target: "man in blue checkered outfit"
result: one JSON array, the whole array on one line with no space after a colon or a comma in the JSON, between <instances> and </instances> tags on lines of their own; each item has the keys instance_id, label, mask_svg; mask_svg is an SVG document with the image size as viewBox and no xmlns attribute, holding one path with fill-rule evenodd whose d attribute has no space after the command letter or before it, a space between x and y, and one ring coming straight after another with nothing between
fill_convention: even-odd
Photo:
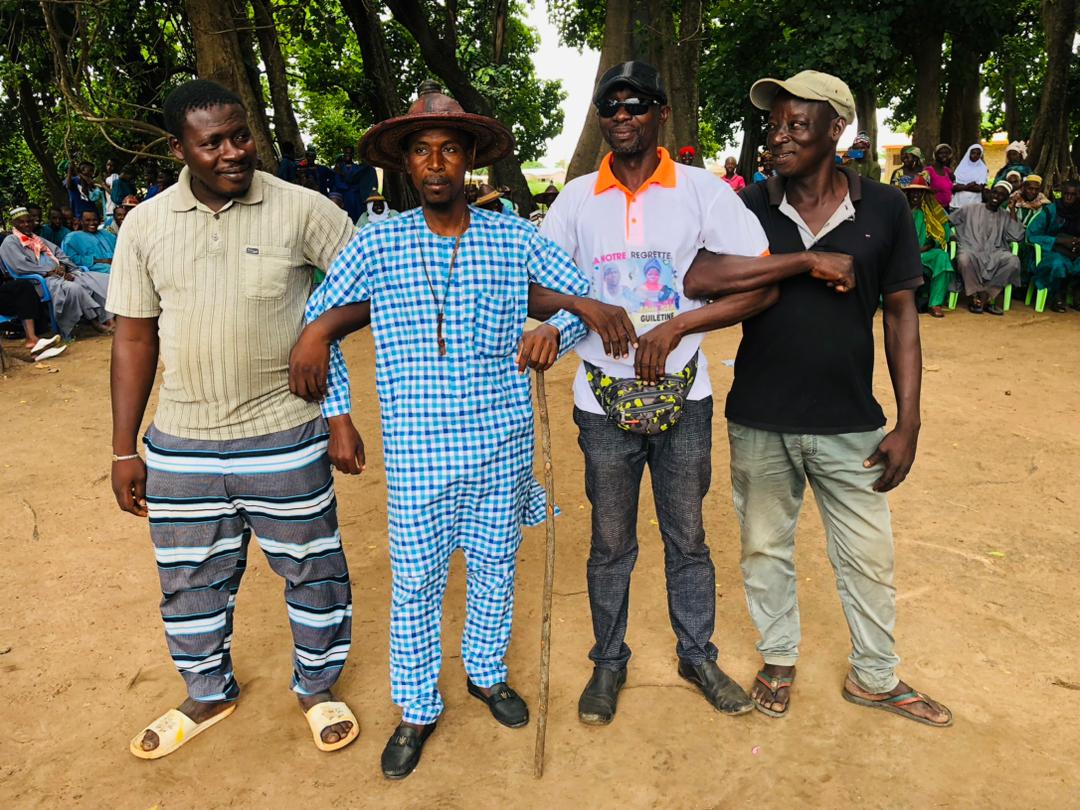
<instances>
[{"instance_id":1,"label":"man in blue checkered outfit","mask_svg":"<svg viewBox=\"0 0 1080 810\"><path fill-rule=\"evenodd\" d=\"M534 525L544 520L544 492L533 476L533 432L528 368L545 369L577 343L600 312L614 323L622 309L595 307L588 299L564 298L582 317L564 308L537 328L524 333L531 284L568 296L586 296L589 283L567 255L525 220L468 206L463 191L468 168L489 165L512 152L510 131L492 119L464 113L458 104L427 83L407 115L378 124L361 139L360 154L368 165L408 172L421 195L423 207L362 230L338 256L308 306L309 325L295 348L291 364L294 391L308 398L321 397L331 432L330 457L340 471L356 474L364 469L363 443L351 421L347 371L336 340L370 322L374 338L388 490L389 534L393 580L390 663L393 701L403 708L403 718L384 750L381 767L388 778L403 778L413 770L444 706L438 691L442 603L452 551L462 548L467 563L467 599L462 651L469 693L486 703L497 721L514 729L528 724L528 706L508 685L504 658L510 639L516 554L521 540L521 524Z\"/></svg>"}]
</instances>

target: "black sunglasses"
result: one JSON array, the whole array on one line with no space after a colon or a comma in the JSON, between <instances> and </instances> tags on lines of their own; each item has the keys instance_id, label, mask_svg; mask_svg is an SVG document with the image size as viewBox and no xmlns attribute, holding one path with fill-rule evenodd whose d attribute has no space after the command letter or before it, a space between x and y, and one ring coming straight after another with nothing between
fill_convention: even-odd
<instances>
[{"instance_id":1,"label":"black sunglasses","mask_svg":"<svg viewBox=\"0 0 1080 810\"><path fill-rule=\"evenodd\" d=\"M616 115L620 107L624 108L630 116L638 116L646 114L652 106L659 102L652 100L643 100L636 98L629 98L624 100L612 99L605 99L597 104L598 115L602 118L611 118Z\"/></svg>"}]
</instances>

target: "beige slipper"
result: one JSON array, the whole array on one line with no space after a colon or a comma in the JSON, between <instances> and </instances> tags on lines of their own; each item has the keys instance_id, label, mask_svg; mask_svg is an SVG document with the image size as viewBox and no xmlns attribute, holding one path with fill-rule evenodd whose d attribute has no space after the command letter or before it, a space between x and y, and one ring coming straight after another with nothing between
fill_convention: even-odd
<instances>
[{"instance_id":1,"label":"beige slipper","mask_svg":"<svg viewBox=\"0 0 1080 810\"><path fill-rule=\"evenodd\" d=\"M304 713L312 733L315 745L319 750L327 752L338 750L348 745L359 736L359 725L353 713L344 702L336 701L329 701L316 704ZM322 740L321 734L327 727L346 721L351 722L352 726L347 735L342 739L334 743L327 743Z\"/></svg>"},{"instance_id":2,"label":"beige slipper","mask_svg":"<svg viewBox=\"0 0 1080 810\"><path fill-rule=\"evenodd\" d=\"M161 758L173 752L198 734L229 716L237 708L235 703L202 723L197 723L177 709L171 709L137 734L130 742L129 750L136 757L149 760ZM152 731L159 737L159 744L155 749L147 751L142 748L141 743L146 731Z\"/></svg>"}]
</instances>

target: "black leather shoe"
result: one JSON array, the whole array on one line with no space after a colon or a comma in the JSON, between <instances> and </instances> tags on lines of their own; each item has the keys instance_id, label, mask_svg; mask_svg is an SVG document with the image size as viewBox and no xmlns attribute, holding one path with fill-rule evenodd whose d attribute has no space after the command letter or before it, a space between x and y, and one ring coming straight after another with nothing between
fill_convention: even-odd
<instances>
[{"instance_id":1,"label":"black leather shoe","mask_svg":"<svg viewBox=\"0 0 1080 810\"><path fill-rule=\"evenodd\" d=\"M528 707L522 698L504 682L494 684L490 689L491 695L485 695L471 680L467 678L467 687L469 694L486 703L492 715L499 723L511 728L519 728L527 725L529 718Z\"/></svg>"},{"instance_id":2,"label":"black leather shoe","mask_svg":"<svg viewBox=\"0 0 1080 810\"><path fill-rule=\"evenodd\" d=\"M437 724L434 723L418 728L404 724L399 725L384 748L381 758L382 772L386 778L394 780L404 779L416 768L420 760L423 746L428 737L434 732Z\"/></svg>"},{"instance_id":3,"label":"black leather shoe","mask_svg":"<svg viewBox=\"0 0 1080 810\"><path fill-rule=\"evenodd\" d=\"M591 725L606 725L612 722L616 712L618 693L625 683L627 674L626 668L617 671L596 667L579 700L578 710L580 722Z\"/></svg>"},{"instance_id":4,"label":"black leather shoe","mask_svg":"<svg viewBox=\"0 0 1080 810\"><path fill-rule=\"evenodd\" d=\"M729 715L738 715L753 711L753 702L742 688L721 670L715 661L708 661L696 666L680 659L677 674L698 687L712 706L719 712Z\"/></svg>"}]
</instances>

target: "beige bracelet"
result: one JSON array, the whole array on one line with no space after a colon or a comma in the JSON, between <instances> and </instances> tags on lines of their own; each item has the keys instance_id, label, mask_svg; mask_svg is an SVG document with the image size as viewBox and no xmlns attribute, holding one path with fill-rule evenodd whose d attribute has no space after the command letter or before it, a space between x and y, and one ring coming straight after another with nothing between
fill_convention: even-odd
<instances>
[{"instance_id":1,"label":"beige bracelet","mask_svg":"<svg viewBox=\"0 0 1080 810\"><path fill-rule=\"evenodd\" d=\"M127 455L119 455L113 454L112 459L113 463L140 458L139 453Z\"/></svg>"}]
</instances>

